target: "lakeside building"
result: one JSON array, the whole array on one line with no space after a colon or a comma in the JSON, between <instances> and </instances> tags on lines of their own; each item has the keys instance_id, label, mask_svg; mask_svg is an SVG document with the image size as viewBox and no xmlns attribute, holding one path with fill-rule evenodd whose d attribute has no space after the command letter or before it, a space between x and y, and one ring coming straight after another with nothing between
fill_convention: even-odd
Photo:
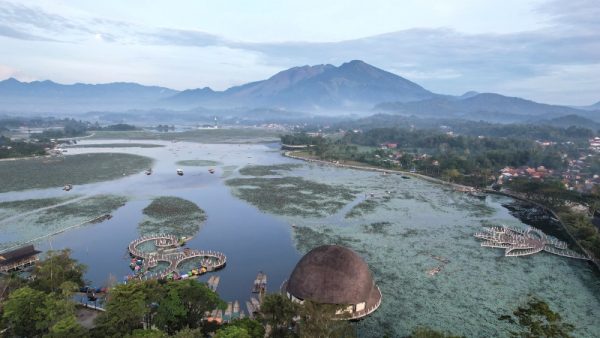
<instances>
[{"instance_id":1,"label":"lakeside building","mask_svg":"<svg viewBox=\"0 0 600 338\"><path fill-rule=\"evenodd\" d=\"M40 251L34 249L34 245L28 245L16 249L0 253L0 272L6 272L20 269L33 264L39 260L38 255Z\"/></svg>"},{"instance_id":2,"label":"lakeside building","mask_svg":"<svg viewBox=\"0 0 600 338\"><path fill-rule=\"evenodd\" d=\"M355 252L347 248L336 245L324 245L316 248L307 253L296 265L288 281L284 283L283 290L288 298L299 303L309 300L316 303L337 305L342 308L337 312L340 319L359 319L375 311L381 305L382 295L380 289L376 286L366 262Z\"/></svg>"}]
</instances>

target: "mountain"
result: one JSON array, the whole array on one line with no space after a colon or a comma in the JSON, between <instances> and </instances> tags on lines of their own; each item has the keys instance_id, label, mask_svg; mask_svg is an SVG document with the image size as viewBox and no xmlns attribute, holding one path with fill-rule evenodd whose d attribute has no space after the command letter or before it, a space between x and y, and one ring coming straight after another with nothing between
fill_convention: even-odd
<instances>
[{"instance_id":1,"label":"mountain","mask_svg":"<svg viewBox=\"0 0 600 338\"><path fill-rule=\"evenodd\" d=\"M600 129L600 123L594 121L590 119L577 115L567 115L547 120L535 121L532 121L541 124L548 125L561 128L567 128L573 126L577 127L590 129L595 131Z\"/></svg>"},{"instance_id":2,"label":"mountain","mask_svg":"<svg viewBox=\"0 0 600 338\"><path fill-rule=\"evenodd\" d=\"M600 101L596 103L588 106L584 106L574 107L575 108L586 110L592 110L600 111Z\"/></svg>"},{"instance_id":3,"label":"mountain","mask_svg":"<svg viewBox=\"0 0 600 338\"><path fill-rule=\"evenodd\" d=\"M47 81L21 82L12 78L0 82L0 105L3 110L23 111L39 111L43 112L54 111L79 111L83 109L87 111L97 109L121 109L147 106L149 102L155 101L175 95L179 92L168 88L153 86L145 86L135 83L84 84L80 83L69 85L61 84L46 80Z\"/></svg>"},{"instance_id":4,"label":"mountain","mask_svg":"<svg viewBox=\"0 0 600 338\"><path fill-rule=\"evenodd\" d=\"M569 107L544 104L516 97L510 97L492 93L481 93L461 99L453 99L445 97L437 97L416 102L387 102L376 105L374 109L381 112L392 112L405 115L415 115L423 117L437 117L477 119L501 122L523 122L534 116L542 117L545 119L568 115L587 113L581 110Z\"/></svg>"},{"instance_id":5,"label":"mountain","mask_svg":"<svg viewBox=\"0 0 600 338\"><path fill-rule=\"evenodd\" d=\"M396 75L370 65L362 61L354 60L337 67L328 64L324 65L295 67L278 73L267 79L230 88L222 92L215 92L209 96L205 92L184 91L167 100L172 103L204 105L232 105L258 107L271 107L310 110L323 110L362 109L369 108L378 103L391 100L405 102L433 98L434 94L415 83Z\"/></svg>"},{"instance_id":6,"label":"mountain","mask_svg":"<svg viewBox=\"0 0 600 338\"><path fill-rule=\"evenodd\" d=\"M15 79L0 81L0 113L38 113L73 114L93 111L108 115L127 112L128 116L146 111L158 116L164 112L171 112L165 118L177 119L175 112L189 118L221 113L231 117L244 117L251 119L279 117L289 119L308 112L320 115L360 114L374 110L379 112L412 115L419 117L454 118L500 122L525 122L546 120L568 115L576 115L600 122L600 102L590 107L569 107L544 104L516 97L510 97L492 93L467 92L460 96L443 95L434 93L411 81L358 60L354 60L338 66L329 64L295 67L277 73L267 79L232 87L223 91L215 91L208 87L178 91L162 87L140 85L136 83L76 84L66 85L48 81L21 82Z\"/></svg>"}]
</instances>

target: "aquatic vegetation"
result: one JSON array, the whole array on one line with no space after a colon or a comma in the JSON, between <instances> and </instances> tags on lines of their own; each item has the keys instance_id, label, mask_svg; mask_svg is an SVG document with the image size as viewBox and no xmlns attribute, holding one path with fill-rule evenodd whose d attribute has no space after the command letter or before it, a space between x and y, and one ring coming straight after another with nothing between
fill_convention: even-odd
<instances>
[{"instance_id":1,"label":"aquatic vegetation","mask_svg":"<svg viewBox=\"0 0 600 338\"><path fill-rule=\"evenodd\" d=\"M71 195L67 196L57 197L38 199L32 199L12 201L0 202L0 220L4 219L4 218L17 215L21 213L28 212L38 209L48 207L68 201L75 198L80 197L80 195Z\"/></svg>"},{"instance_id":2,"label":"aquatic vegetation","mask_svg":"<svg viewBox=\"0 0 600 338\"><path fill-rule=\"evenodd\" d=\"M70 217L75 218L90 219L108 214L122 206L127 202L128 198L124 196L110 195L95 195L72 203L45 210L39 214L36 223L41 224L45 224L54 222L58 219L66 218Z\"/></svg>"},{"instance_id":3,"label":"aquatic vegetation","mask_svg":"<svg viewBox=\"0 0 600 338\"><path fill-rule=\"evenodd\" d=\"M280 171L291 171L292 169L302 167L302 164L286 163L287 164L267 165L250 165L240 169L239 173L242 175L251 176L265 176L280 175Z\"/></svg>"},{"instance_id":4,"label":"aquatic vegetation","mask_svg":"<svg viewBox=\"0 0 600 338\"><path fill-rule=\"evenodd\" d=\"M67 204L30 213L26 213L22 216L0 224L0 237L2 240L0 243L0 249L5 249L13 246L31 241L52 234L57 233L71 227L82 225L86 222L103 215L110 214L127 202L127 198L123 196L111 195L98 195L87 198L74 200L70 203L67 199ZM42 201L32 202L38 205L47 204L57 201L52 198L42 200ZM25 200L21 203L17 203L18 207L27 205L29 200Z\"/></svg>"},{"instance_id":5,"label":"aquatic vegetation","mask_svg":"<svg viewBox=\"0 0 600 338\"><path fill-rule=\"evenodd\" d=\"M339 210L348 202L354 199L353 191L343 186L336 186L307 180L300 177L288 177L266 178L255 177L251 178L233 178L226 181L229 186L235 187L234 191L237 196L256 206L261 210L283 215L322 216L333 214Z\"/></svg>"},{"instance_id":6,"label":"aquatic vegetation","mask_svg":"<svg viewBox=\"0 0 600 338\"><path fill-rule=\"evenodd\" d=\"M141 172L145 168L151 167L153 160L147 157L131 154L109 153L94 153L90 154L71 155L62 157L24 159L0 162L0 192L15 191L28 189L58 187L68 184L78 185L109 180Z\"/></svg>"},{"instance_id":7,"label":"aquatic vegetation","mask_svg":"<svg viewBox=\"0 0 600 338\"><path fill-rule=\"evenodd\" d=\"M345 216L345 218L351 218L360 216L367 213L373 212L379 204L377 200L373 199L366 199L353 207Z\"/></svg>"},{"instance_id":8,"label":"aquatic vegetation","mask_svg":"<svg viewBox=\"0 0 600 338\"><path fill-rule=\"evenodd\" d=\"M180 237L184 236L191 237L199 231L202 224L206 219L206 215L204 211L193 202L178 197L168 196L163 196L153 200L143 211L145 218L138 226L141 234L154 234L161 233L172 234Z\"/></svg>"},{"instance_id":9,"label":"aquatic vegetation","mask_svg":"<svg viewBox=\"0 0 600 338\"><path fill-rule=\"evenodd\" d=\"M315 229L308 227L296 227L294 230L294 234L296 241L296 246L299 251L303 253L306 253L316 247L323 245L333 244L348 247L352 247L351 242L357 242L357 240L352 238L352 237L335 234L331 228L324 226L320 226Z\"/></svg>"},{"instance_id":10,"label":"aquatic vegetation","mask_svg":"<svg viewBox=\"0 0 600 338\"><path fill-rule=\"evenodd\" d=\"M179 132L154 132L139 130L141 131L98 131L89 139L117 139L146 140L150 139L197 142L204 143L253 143L274 142L279 140L279 131L267 129L251 128L226 128L222 129L213 129L191 130Z\"/></svg>"},{"instance_id":11,"label":"aquatic vegetation","mask_svg":"<svg viewBox=\"0 0 600 338\"><path fill-rule=\"evenodd\" d=\"M204 167L221 165L222 163L217 161L209 160L183 160L176 162L177 165L184 166L193 166Z\"/></svg>"},{"instance_id":12,"label":"aquatic vegetation","mask_svg":"<svg viewBox=\"0 0 600 338\"><path fill-rule=\"evenodd\" d=\"M164 147L164 145L151 144L143 143L107 143L105 144L80 144L68 146L68 148L153 148Z\"/></svg>"},{"instance_id":13,"label":"aquatic vegetation","mask_svg":"<svg viewBox=\"0 0 600 338\"><path fill-rule=\"evenodd\" d=\"M518 307L511 315L501 315L498 319L502 321L507 321L513 324L518 323L519 327L518 331L510 331L511 337L570 337L570 333L576 328L572 324L563 322L560 314L553 311L546 302L535 297L531 297L525 306Z\"/></svg>"},{"instance_id":14,"label":"aquatic vegetation","mask_svg":"<svg viewBox=\"0 0 600 338\"><path fill-rule=\"evenodd\" d=\"M377 204L372 212L362 215L359 222L345 218L307 219L289 218L290 223L294 222L293 238L297 249L303 253L323 244L339 244L351 248L362 256L368 264L383 295L383 303L377 311L367 318L355 324L360 336L407 336L419 326L428 326L437 331L445 331L461 336L503 336L516 329L517 324L504 321L489 322L486 318L497 318L532 290L532 284L551 307L564 314L564 321L578 323L572 336L597 336L600 332L592 314L600 308L597 301L595 277L582 269L574 269L577 263L549 255L541 255L523 260L508 260L491 253L482 251L479 243L473 242L472 234L478 230L483 222L493 224L521 224L500 205L508 199L492 196L483 203L453 192L442 190L418 180L411 180L410 184L402 183L404 190L419 198L403 199L401 194L382 204ZM378 191L376 182L355 178L365 191ZM356 186L351 183L352 177L342 180L343 173L334 179L337 184ZM398 208L409 210L406 214L399 215ZM474 208L464 207L468 203L478 204ZM480 208L485 209L483 213L473 212ZM462 313L459 321L455 313ZM362 172L355 175L362 178Z\"/></svg>"},{"instance_id":15,"label":"aquatic vegetation","mask_svg":"<svg viewBox=\"0 0 600 338\"><path fill-rule=\"evenodd\" d=\"M223 171L221 177L223 178L227 178L233 175L234 172L237 167L238 166L232 165L226 165L228 166L223 166L222 169Z\"/></svg>"},{"instance_id":16,"label":"aquatic vegetation","mask_svg":"<svg viewBox=\"0 0 600 338\"><path fill-rule=\"evenodd\" d=\"M375 223L366 224L362 226L364 233L388 235L388 228L390 228L392 224L389 222L373 222Z\"/></svg>"}]
</instances>

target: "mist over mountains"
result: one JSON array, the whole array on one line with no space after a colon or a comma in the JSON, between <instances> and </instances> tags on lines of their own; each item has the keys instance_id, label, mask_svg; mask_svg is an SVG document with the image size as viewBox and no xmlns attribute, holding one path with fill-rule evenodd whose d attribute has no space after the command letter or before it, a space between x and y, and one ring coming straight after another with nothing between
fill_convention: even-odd
<instances>
[{"instance_id":1,"label":"mist over mountains","mask_svg":"<svg viewBox=\"0 0 600 338\"><path fill-rule=\"evenodd\" d=\"M331 64L295 67L280 72L267 79L229 88L223 91L215 91L208 87L181 91L155 86L146 86L135 83L78 84L66 85L48 81L21 82L12 78L0 82L0 112L9 114L40 113L84 114L91 111L120 112L161 109L176 115L178 111L212 111L219 112L228 111L243 115L248 112L255 117L263 112L272 117L280 113L288 116L293 112L300 114L327 115L352 114L367 115L379 112L411 116L457 118L506 122L521 122L533 119L548 119L571 115L585 117L599 122L600 116L600 103L586 107L570 107L544 104L516 97L509 97L498 94L471 91L459 96L453 96L434 93L411 81L358 60L353 60L337 67Z\"/></svg>"}]
</instances>

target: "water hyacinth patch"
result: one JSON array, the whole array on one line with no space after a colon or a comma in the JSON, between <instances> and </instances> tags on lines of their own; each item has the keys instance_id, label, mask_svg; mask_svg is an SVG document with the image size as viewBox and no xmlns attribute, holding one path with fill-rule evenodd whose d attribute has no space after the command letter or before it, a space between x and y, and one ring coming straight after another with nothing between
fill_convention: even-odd
<instances>
[{"instance_id":1,"label":"water hyacinth patch","mask_svg":"<svg viewBox=\"0 0 600 338\"><path fill-rule=\"evenodd\" d=\"M180 237L184 236L188 237L192 237L199 231L202 224L206 219L206 213L193 202L178 197L168 196L155 198L146 208L143 209L144 219L138 226L139 230L142 235L147 234L168 233Z\"/></svg>"}]
</instances>

